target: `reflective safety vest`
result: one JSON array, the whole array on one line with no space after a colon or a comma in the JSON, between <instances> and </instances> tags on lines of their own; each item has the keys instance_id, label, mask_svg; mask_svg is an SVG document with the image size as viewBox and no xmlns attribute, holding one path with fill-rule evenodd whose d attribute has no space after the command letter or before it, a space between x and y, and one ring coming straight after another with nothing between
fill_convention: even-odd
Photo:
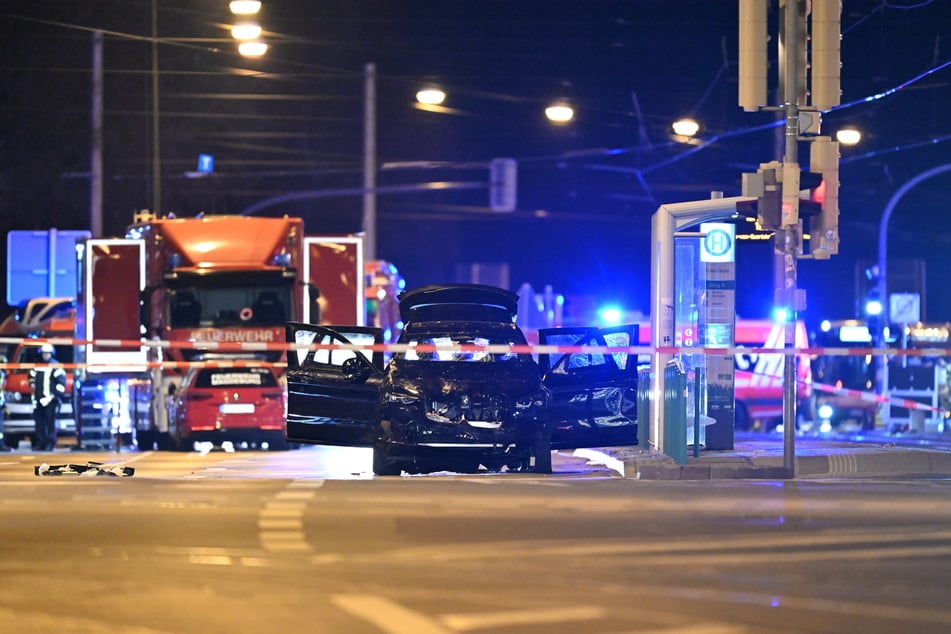
<instances>
[{"instance_id":1,"label":"reflective safety vest","mask_svg":"<svg viewBox=\"0 0 951 634\"><path fill-rule=\"evenodd\" d=\"M50 396L60 400L66 393L66 374L62 367L54 366L44 366L46 367L35 368L30 370L30 382L33 387L32 400L34 405L44 399L48 402Z\"/></svg>"}]
</instances>

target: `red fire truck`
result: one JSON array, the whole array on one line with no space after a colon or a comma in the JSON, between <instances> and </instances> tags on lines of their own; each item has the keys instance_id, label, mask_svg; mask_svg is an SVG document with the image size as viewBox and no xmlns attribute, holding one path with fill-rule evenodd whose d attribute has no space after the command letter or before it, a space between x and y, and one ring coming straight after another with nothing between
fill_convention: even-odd
<instances>
[{"instance_id":1,"label":"red fire truck","mask_svg":"<svg viewBox=\"0 0 951 634\"><path fill-rule=\"evenodd\" d=\"M169 447L165 404L170 385L180 383L184 368L168 363L244 359L280 364L285 356L276 344L282 344L284 322L365 324L363 243L361 236L306 236L302 219L217 215L184 218L158 217L145 212L138 214L123 238L86 240L80 249L76 337L85 342L77 352L77 361L85 366L76 384L80 445L107 444L114 433L134 435L140 448ZM118 347L102 340L138 341L144 339L157 345ZM223 342L241 344L227 351L215 349Z\"/></svg>"}]
</instances>

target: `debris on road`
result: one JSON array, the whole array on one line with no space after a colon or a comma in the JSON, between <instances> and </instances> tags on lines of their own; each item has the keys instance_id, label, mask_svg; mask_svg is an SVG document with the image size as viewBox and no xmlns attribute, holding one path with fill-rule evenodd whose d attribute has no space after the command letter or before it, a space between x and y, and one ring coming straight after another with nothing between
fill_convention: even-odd
<instances>
[{"instance_id":1,"label":"debris on road","mask_svg":"<svg viewBox=\"0 0 951 634\"><path fill-rule=\"evenodd\" d=\"M55 476L74 475L86 477L92 476L128 477L134 475L134 468L121 465L107 465L103 463L95 462L88 462L85 464L73 464L51 465L44 463L34 468L35 475L40 476Z\"/></svg>"}]
</instances>

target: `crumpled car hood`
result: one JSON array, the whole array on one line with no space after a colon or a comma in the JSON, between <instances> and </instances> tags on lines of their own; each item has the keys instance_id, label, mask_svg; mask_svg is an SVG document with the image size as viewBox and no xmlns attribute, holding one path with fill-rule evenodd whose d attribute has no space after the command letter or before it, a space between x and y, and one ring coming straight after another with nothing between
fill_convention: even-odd
<instances>
[{"instance_id":1,"label":"crumpled car hood","mask_svg":"<svg viewBox=\"0 0 951 634\"><path fill-rule=\"evenodd\" d=\"M537 366L532 363L518 362L485 363L473 362L394 362L389 369L389 383L422 395L433 397L440 394L471 393L504 395L515 399L535 394L541 390L541 382Z\"/></svg>"}]
</instances>

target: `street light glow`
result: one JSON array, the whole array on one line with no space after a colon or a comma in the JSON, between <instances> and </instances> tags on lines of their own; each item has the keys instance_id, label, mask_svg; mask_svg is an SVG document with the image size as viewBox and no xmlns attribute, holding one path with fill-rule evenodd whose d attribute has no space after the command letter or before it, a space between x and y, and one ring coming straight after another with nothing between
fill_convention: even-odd
<instances>
[{"instance_id":1,"label":"street light glow","mask_svg":"<svg viewBox=\"0 0 951 634\"><path fill-rule=\"evenodd\" d=\"M565 103L556 103L545 108L545 114L549 121L560 124L570 122L574 116L574 111L572 107Z\"/></svg>"},{"instance_id":2,"label":"street light glow","mask_svg":"<svg viewBox=\"0 0 951 634\"><path fill-rule=\"evenodd\" d=\"M238 50L241 55L247 57L261 57L266 53L268 46L265 42L259 41L247 41L239 43Z\"/></svg>"},{"instance_id":3,"label":"street light glow","mask_svg":"<svg viewBox=\"0 0 951 634\"><path fill-rule=\"evenodd\" d=\"M440 105L445 101L446 93L440 89L435 87L428 87L422 89L416 93L417 103L429 105Z\"/></svg>"},{"instance_id":4,"label":"street light glow","mask_svg":"<svg viewBox=\"0 0 951 634\"><path fill-rule=\"evenodd\" d=\"M699 129L699 125L697 121L689 118L686 118L675 121L672 125L674 133L679 136L692 137L698 133Z\"/></svg>"},{"instance_id":5,"label":"street light glow","mask_svg":"<svg viewBox=\"0 0 951 634\"><path fill-rule=\"evenodd\" d=\"M844 128L836 131L836 140L844 145L857 145L861 140L861 132L853 128Z\"/></svg>"},{"instance_id":6,"label":"street light glow","mask_svg":"<svg viewBox=\"0 0 951 634\"><path fill-rule=\"evenodd\" d=\"M236 15L253 15L258 13L261 8L261 2L258 0L231 0L229 7L232 13Z\"/></svg>"},{"instance_id":7,"label":"street light glow","mask_svg":"<svg viewBox=\"0 0 951 634\"><path fill-rule=\"evenodd\" d=\"M252 23L241 23L233 26L232 25L231 32L233 38L239 40L255 40L261 36L262 32L262 28L260 25Z\"/></svg>"}]
</instances>

